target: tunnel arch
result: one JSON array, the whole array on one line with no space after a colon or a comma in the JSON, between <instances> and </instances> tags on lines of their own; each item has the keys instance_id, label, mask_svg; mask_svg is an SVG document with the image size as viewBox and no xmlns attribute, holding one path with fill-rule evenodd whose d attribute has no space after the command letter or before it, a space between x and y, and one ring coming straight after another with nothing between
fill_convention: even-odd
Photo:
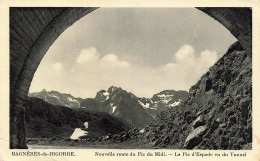
<instances>
[{"instance_id":1,"label":"tunnel arch","mask_svg":"<svg viewBox=\"0 0 260 161\"><path fill-rule=\"evenodd\" d=\"M92 7L84 8L49 8L10 8L10 148L26 148L24 125L24 111L20 100L25 98L28 94L29 88L35 72L43 57L49 48L58 37L70 26L75 22L86 15L97 9ZM251 57L252 39L252 22L251 9L247 8L196 8L212 17L219 22L231 32L238 40L242 46Z\"/></svg>"}]
</instances>

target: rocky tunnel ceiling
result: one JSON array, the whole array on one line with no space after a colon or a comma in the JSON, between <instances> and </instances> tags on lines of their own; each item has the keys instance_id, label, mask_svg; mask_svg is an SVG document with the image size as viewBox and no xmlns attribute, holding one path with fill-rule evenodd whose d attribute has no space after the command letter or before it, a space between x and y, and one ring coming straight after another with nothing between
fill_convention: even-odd
<instances>
[{"instance_id":1,"label":"rocky tunnel ceiling","mask_svg":"<svg viewBox=\"0 0 260 161\"><path fill-rule=\"evenodd\" d=\"M37 69L43 57L49 48L53 43L62 33L64 31L75 22L81 18L98 8L10 8L10 91L11 109L16 108L20 108L16 104L16 98L24 98L27 94L35 72ZM252 22L251 9L247 8L197 8L212 17L228 29L238 40L246 51L251 54L252 32ZM11 130L11 147L23 147L24 141L24 134L23 129L19 131L16 123L17 119L15 114L11 116L11 122L10 126ZM24 115L21 109L21 113L17 112L18 115Z\"/></svg>"}]
</instances>

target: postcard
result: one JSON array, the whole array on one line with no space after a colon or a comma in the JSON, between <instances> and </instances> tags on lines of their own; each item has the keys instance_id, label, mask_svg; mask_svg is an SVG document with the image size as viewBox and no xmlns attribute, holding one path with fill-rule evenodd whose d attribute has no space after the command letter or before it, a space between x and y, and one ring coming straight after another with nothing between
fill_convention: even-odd
<instances>
[{"instance_id":1,"label":"postcard","mask_svg":"<svg viewBox=\"0 0 260 161\"><path fill-rule=\"evenodd\" d=\"M260 56L259 51L260 7L258 1L189 1L185 2L175 1L130 1L58 1L0 1L1 37L1 120L0 129L1 135L0 161L27 160L137 160L174 160L178 161L195 160L260 160L259 111L259 66Z\"/></svg>"}]
</instances>

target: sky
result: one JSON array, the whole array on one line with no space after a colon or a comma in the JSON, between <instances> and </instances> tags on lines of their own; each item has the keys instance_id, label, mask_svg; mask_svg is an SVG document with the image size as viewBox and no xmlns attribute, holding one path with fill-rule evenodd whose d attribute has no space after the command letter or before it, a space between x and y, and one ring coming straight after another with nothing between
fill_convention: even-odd
<instances>
[{"instance_id":1,"label":"sky","mask_svg":"<svg viewBox=\"0 0 260 161\"><path fill-rule=\"evenodd\" d=\"M135 94L137 97L146 97L150 98L154 94L164 90L184 90L188 91L190 87L196 83L205 72L227 51L228 47L236 41L233 35L218 22L204 13L194 8L99 8L76 22L61 34L49 49L42 60L35 74L30 87L30 93L42 91L42 89L58 91L62 93L69 93L75 97L88 98L94 98L97 92L103 89L107 89L111 86L117 86Z\"/></svg>"}]
</instances>

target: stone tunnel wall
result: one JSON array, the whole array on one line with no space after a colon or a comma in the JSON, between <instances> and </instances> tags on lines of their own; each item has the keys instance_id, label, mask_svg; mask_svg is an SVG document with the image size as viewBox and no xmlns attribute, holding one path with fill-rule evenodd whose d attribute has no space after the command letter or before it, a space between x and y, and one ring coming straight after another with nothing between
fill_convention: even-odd
<instances>
[{"instance_id":1,"label":"stone tunnel wall","mask_svg":"<svg viewBox=\"0 0 260 161\"><path fill-rule=\"evenodd\" d=\"M75 22L84 16L98 8L10 8L10 102L10 148L26 148L25 140L24 121L24 110L19 101L27 96L31 82L40 62L53 42L58 38L60 34ZM204 12L218 21L230 31L239 41L244 48L251 53L252 31L251 9L245 8L197 8Z\"/></svg>"},{"instance_id":2,"label":"stone tunnel wall","mask_svg":"<svg viewBox=\"0 0 260 161\"><path fill-rule=\"evenodd\" d=\"M228 29L231 33L231 34L235 36L242 46L250 55L251 57L252 51L252 10L249 8L223 8L218 7L214 8L197 8L200 10L204 12L215 19Z\"/></svg>"},{"instance_id":3,"label":"stone tunnel wall","mask_svg":"<svg viewBox=\"0 0 260 161\"><path fill-rule=\"evenodd\" d=\"M41 60L49 48L52 44L59 36L64 30L70 26L79 19L97 8L10 8L10 50L11 58L10 56L11 71L10 80L11 88L10 90L11 96L17 96L22 98L26 95L28 91L34 74Z\"/></svg>"},{"instance_id":4,"label":"stone tunnel wall","mask_svg":"<svg viewBox=\"0 0 260 161\"><path fill-rule=\"evenodd\" d=\"M79 19L97 8L10 8L10 102L10 148L26 148L24 136L23 111L22 106L20 106L19 99L23 99L27 94L35 72L43 57L52 44L66 28L70 26Z\"/></svg>"}]
</instances>

